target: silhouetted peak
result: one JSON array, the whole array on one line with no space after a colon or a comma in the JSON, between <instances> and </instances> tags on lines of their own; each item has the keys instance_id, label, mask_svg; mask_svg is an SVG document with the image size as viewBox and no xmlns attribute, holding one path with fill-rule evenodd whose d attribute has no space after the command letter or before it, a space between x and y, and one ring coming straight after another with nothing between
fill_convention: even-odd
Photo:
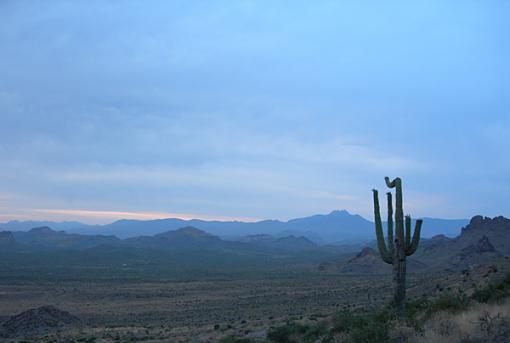
<instances>
[{"instance_id":1,"label":"silhouetted peak","mask_svg":"<svg viewBox=\"0 0 510 343\"><path fill-rule=\"evenodd\" d=\"M206 238L214 237L216 237L204 231L191 226L187 226L173 231L167 231L154 236L154 237L158 237L163 238L172 239L180 237L197 238L201 238L208 237Z\"/></svg>"},{"instance_id":2,"label":"silhouetted peak","mask_svg":"<svg viewBox=\"0 0 510 343\"><path fill-rule=\"evenodd\" d=\"M202 230L196 228L192 226L186 226L175 231L176 233L180 233L189 236L211 236L210 234Z\"/></svg>"},{"instance_id":3,"label":"silhouetted peak","mask_svg":"<svg viewBox=\"0 0 510 343\"><path fill-rule=\"evenodd\" d=\"M484 217L480 215L475 215L477 216L472 217L470 221L469 226L475 225L473 226L479 225L485 221L486 220L490 220L490 218L486 217L484 219Z\"/></svg>"},{"instance_id":4,"label":"silhouetted peak","mask_svg":"<svg viewBox=\"0 0 510 343\"><path fill-rule=\"evenodd\" d=\"M478 215L472 218L469 223L466 227L462 229L462 233L477 231L497 230L502 229L508 229L510 226L510 220L502 216L495 217L491 219L490 217L485 217Z\"/></svg>"},{"instance_id":5,"label":"silhouetted peak","mask_svg":"<svg viewBox=\"0 0 510 343\"><path fill-rule=\"evenodd\" d=\"M34 228L29 231L30 233L39 234L52 234L57 232L53 230L49 227L45 226L41 227L38 227Z\"/></svg>"},{"instance_id":6,"label":"silhouetted peak","mask_svg":"<svg viewBox=\"0 0 510 343\"><path fill-rule=\"evenodd\" d=\"M328 214L330 215L328 216L350 216L351 214L346 210L334 210Z\"/></svg>"}]
</instances>

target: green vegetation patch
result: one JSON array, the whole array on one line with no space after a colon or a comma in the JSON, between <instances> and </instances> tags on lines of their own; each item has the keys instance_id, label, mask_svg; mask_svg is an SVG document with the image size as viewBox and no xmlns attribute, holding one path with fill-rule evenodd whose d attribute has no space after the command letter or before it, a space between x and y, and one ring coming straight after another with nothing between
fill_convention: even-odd
<instances>
[{"instance_id":1,"label":"green vegetation patch","mask_svg":"<svg viewBox=\"0 0 510 343\"><path fill-rule=\"evenodd\" d=\"M320 323L316 325L306 325L295 323L289 323L289 324L275 328L269 330L267 337L272 342L284 343L303 342L303 343L314 342L318 339L328 334L328 330L326 327L325 323Z\"/></svg>"},{"instance_id":2,"label":"green vegetation patch","mask_svg":"<svg viewBox=\"0 0 510 343\"><path fill-rule=\"evenodd\" d=\"M503 279L491 282L485 286L476 289L472 296L473 299L481 303L495 303L499 302L510 295L510 273L508 273Z\"/></svg>"}]
</instances>

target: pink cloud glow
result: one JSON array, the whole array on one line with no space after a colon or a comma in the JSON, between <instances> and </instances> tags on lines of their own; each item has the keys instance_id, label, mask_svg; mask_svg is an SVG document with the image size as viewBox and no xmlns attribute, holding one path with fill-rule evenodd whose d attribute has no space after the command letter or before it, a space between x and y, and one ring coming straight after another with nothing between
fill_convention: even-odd
<instances>
[{"instance_id":1,"label":"pink cloud glow","mask_svg":"<svg viewBox=\"0 0 510 343\"><path fill-rule=\"evenodd\" d=\"M171 218L176 218L186 220L197 219L208 220L231 221L256 221L259 219L253 218L239 217L217 216L194 214L173 213L163 212L152 212L114 211L84 210L80 209L34 209L31 211L41 214L62 220L77 220L77 219L95 222L101 222L111 220L126 219L149 220Z\"/></svg>"}]
</instances>

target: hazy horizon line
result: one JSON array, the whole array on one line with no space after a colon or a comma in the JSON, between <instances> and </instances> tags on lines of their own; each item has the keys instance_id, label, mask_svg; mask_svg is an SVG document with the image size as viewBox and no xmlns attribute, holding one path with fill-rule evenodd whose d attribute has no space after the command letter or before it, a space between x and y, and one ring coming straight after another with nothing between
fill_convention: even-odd
<instances>
[{"instance_id":1,"label":"hazy horizon line","mask_svg":"<svg viewBox=\"0 0 510 343\"><path fill-rule=\"evenodd\" d=\"M350 215L355 216L359 216L366 220L374 222L368 217L346 209L335 209L325 213L314 213L307 215L285 218L261 218L247 217L219 216L199 214L161 212L153 211L120 211L98 210L66 209L29 209L29 211L48 215L46 216L36 217L24 215L4 215L0 214L0 218L5 217L0 224L7 224L14 221L21 222L52 222L56 223L75 222L87 225L107 225L122 220L131 220L148 221L153 220L176 219L187 221L198 220L209 221L232 222L249 222L253 223L271 220L285 222L295 219L309 217L317 215L329 215L335 212L346 212ZM475 214L467 218L448 218L432 216L418 216L415 218L422 218L452 220L467 220L479 214Z\"/></svg>"}]
</instances>

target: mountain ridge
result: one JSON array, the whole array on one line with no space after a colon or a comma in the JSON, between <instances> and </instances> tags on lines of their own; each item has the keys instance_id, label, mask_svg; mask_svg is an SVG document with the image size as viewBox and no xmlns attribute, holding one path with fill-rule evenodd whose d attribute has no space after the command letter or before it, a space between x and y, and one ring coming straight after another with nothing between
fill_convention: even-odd
<instances>
[{"instance_id":1,"label":"mountain ridge","mask_svg":"<svg viewBox=\"0 0 510 343\"><path fill-rule=\"evenodd\" d=\"M0 245L7 246L10 251L72 250L79 251L94 249L101 249L106 250L130 248L160 251L188 252L195 251L237 252L276 253L280 252L295 253L307 250L319 249L317 245L304 237L289 236L285 237L275 237L267 235L258 235L264 239L253 239L249 235L247 239L238 241L224 240L219 237L194 227L188 226L174 230L170 230L150 236L146 235L121 239L115 236L93 235L83 235L61 231L55 231L48 227L37 227L26 232L14 231L0 231Z\"/></svg>"},{"instance_id":2,"label":"mountain ridge","mask_svg":"<svg viewBox=\"0 0 510 343\"><path fill-rule=\"evenodd\" d=\"M274 220L263 220L255 222L227 221L193 219L187 220L172 218L149 220L121 219L108 224L100 225L90 225L77 222L59 222L55 223L44 221L40 222L32 221L23 222L19 221L12 221L5 223L0 223L0 230L19 231L26 231L37 226L50 226L56 230L64 230L69 233L103 235L109 236L113 235L122 238L128 238L146 235L151 235L188 226L192 226L223 238L236 239L249 235L262 234L268 234L274 236L281 236L285 233L290 233L295 236L303 236L317 244L346 244L373 241L374 225L372 221L368 220L357 214L352 214L345 210L336 210L326 214L318 214L310 216L291 219L286 221ZM460 229L469 223L469 219L442 219L424 218L423 237L430 238L440 233L453 238L460 233Z\"/></svg>"}]
</instances>

